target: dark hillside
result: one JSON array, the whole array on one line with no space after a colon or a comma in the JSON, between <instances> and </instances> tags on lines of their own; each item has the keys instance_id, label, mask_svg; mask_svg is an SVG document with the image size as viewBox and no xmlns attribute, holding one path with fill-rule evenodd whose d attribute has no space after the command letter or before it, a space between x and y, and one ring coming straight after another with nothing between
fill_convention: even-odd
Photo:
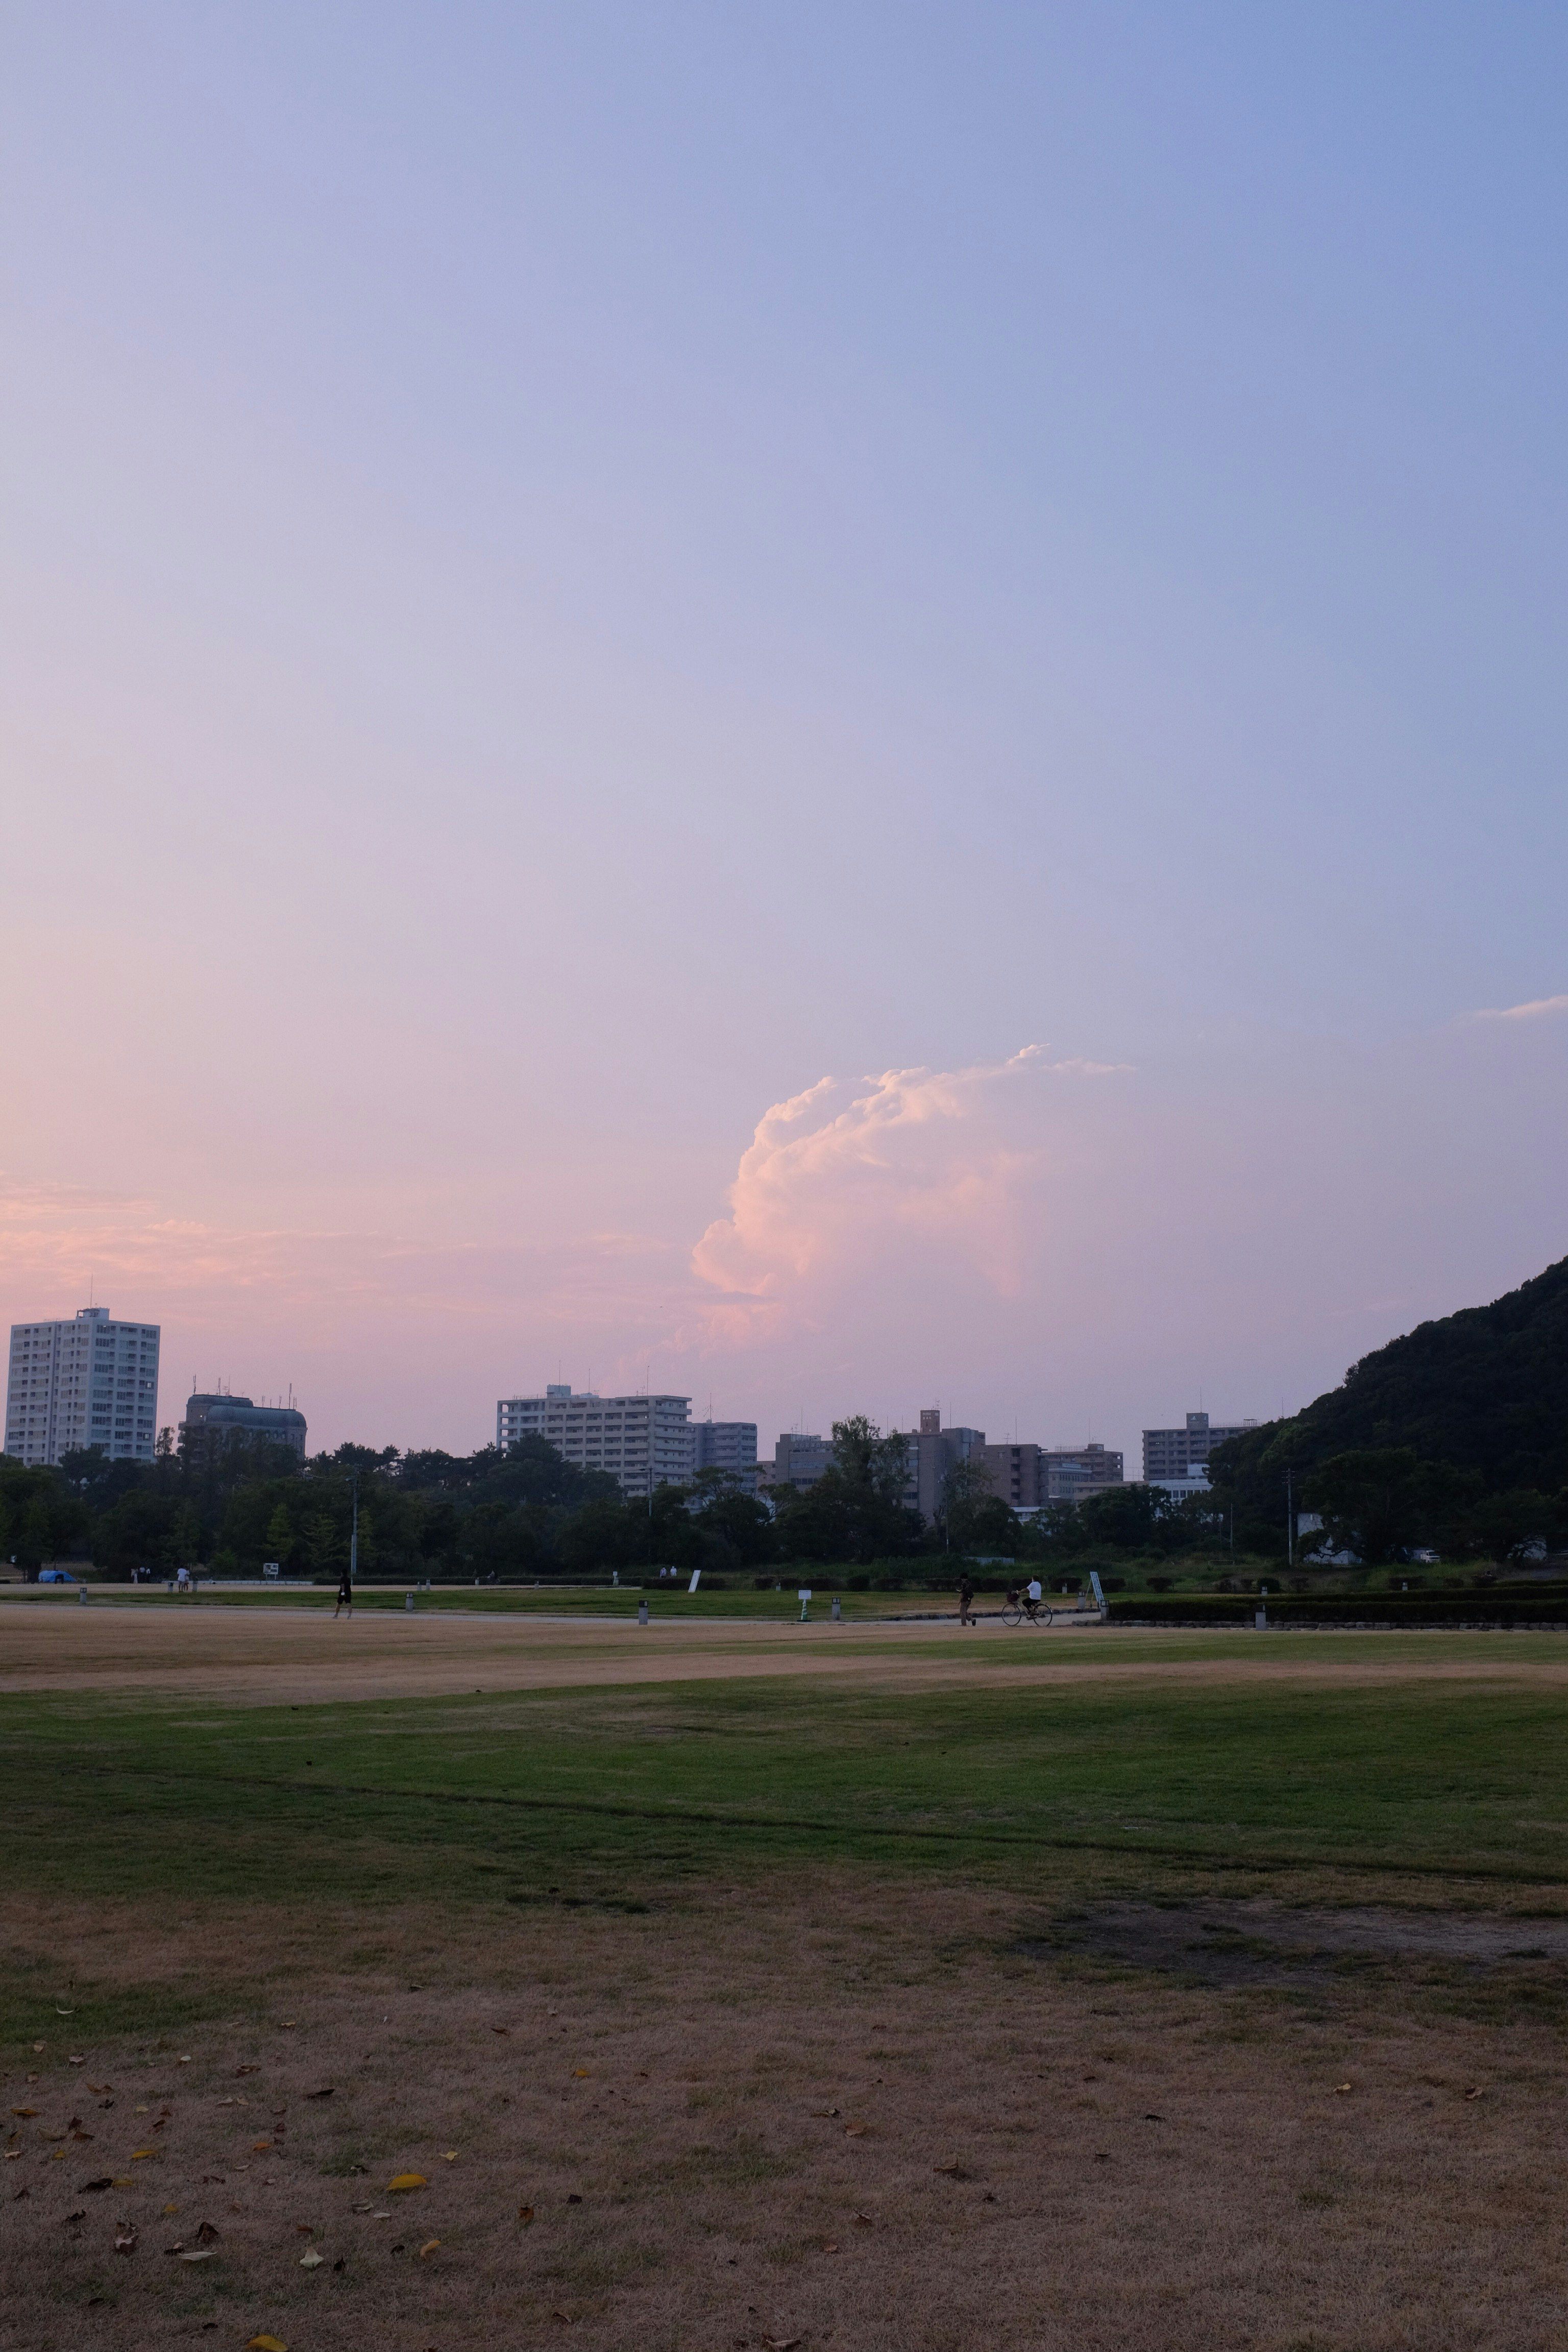
<instances>
[{"instance_id":1,"label":"dark hillside","mask_svg":"<svg viewBox=\"0 0 1568 2352\"><path fill-rule=\"evenodd\" d=\"M1235 1501L1239 1532L1245 1517L1261 1515L1271 1526L1281 1517L1284 1465L1290 1461L1301 1475L1321 1461L1352 1451L1410 1447L1424 1460L1476 1475L1485 1494L1528 1488L1552 1495L1568 1486L1568 1258L1489 1305L1423 1324L1352 1365L1342 1386L1320 1397L1293 1420L1268 1423L1216 1449L1210 1473L1223 1498Z\"/></svg>"}]
</instances>

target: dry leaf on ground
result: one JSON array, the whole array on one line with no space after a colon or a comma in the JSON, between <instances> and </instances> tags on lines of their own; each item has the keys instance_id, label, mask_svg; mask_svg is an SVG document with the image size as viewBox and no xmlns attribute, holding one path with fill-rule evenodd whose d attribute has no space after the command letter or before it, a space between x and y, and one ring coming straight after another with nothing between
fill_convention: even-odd
<instances>
[{"instance_id":1,"label":"dry leaf on ground","mask_svg":"<svg viewBox=\"0 0 1568 2352\"><path fill-rule=\"evenodd\" d=\"M427 2185L426 2177L416 2172L405 2172L394 2177L388 2185L388 2193L410 2191Z\"/></svg>"},{"instance_id":2,"label":"dry leaf on ground","mask_svg":"<svg viewBox=\"0 0 1568 2352\"><path fill-rule=\"evenodd\" d=\"M417 2257L421 2260L427 2260L437 2251L441 2243L438 2239L433 2238L419 2248Z\"/></svg>"}]
</instances>

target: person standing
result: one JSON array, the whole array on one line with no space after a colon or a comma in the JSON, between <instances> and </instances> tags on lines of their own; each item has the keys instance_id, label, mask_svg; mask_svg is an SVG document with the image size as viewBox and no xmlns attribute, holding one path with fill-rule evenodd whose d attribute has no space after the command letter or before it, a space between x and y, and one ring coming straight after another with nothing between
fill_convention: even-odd
<instances>
[{"instance_id":1,"label":"person standing","mask_svg":"<svg viewBox=\"0 0 1568 2352\"><path fill-rule=\"evenodd\" d=\"M967 1571L962 1575L958 1588L961 1626L973 1625L975 1622L972 1612L972 1606L974 1595L974 1585Z\"/></svg>"},{"instance_id":2,"label":"person standing","mask_svg":"<svg viewBox=\"0 0 1568 2352\"><path fill-rule=\"evenodd\" d=\"M348 1615L352 1620L353 1601L353 1584L349 1569L345 1566L341 1573L334 1611L335 1621L346 1608Z\"/></svg>"}]
</instances>

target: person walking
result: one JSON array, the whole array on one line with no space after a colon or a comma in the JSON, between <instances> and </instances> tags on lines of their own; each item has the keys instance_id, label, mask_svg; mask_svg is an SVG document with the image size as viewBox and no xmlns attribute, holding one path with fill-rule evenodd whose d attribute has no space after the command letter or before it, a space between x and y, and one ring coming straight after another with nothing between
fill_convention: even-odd
<instances>
[{"instance_id":1,"label":"person walking","mask_svg":"<svg viewBox=\"0 0 1568 2352\"><path fill-rule=\"evenodd\" d=\"M961 1627L976 1623L972 1612L972 1606L974 1595L974 1586L970 1575L966 1572L962 1575L958 1588Z\"/></svg>"},{"instance_id":2,"label":"person walking","mask_svg":"<svg viewBox=\"0 0 1568 2352\"><path fill-rule=\"evenodd\" d=\"M349 1569L345 1566L341 1573L334 1611L335 1621L346 1608L348 1615L352 1620L353 1601L353 1584Z\"/></svg>"}]
</instances>

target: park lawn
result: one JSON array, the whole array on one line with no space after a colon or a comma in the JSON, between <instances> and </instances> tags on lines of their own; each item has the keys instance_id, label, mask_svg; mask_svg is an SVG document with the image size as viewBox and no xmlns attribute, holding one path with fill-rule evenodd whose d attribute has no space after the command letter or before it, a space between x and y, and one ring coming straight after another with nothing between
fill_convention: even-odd
<instances>
[{"instance_id":1,"label":"park lawn","mask_svg":"<svg viewBox=\"0 0 1568 2352\"><path fill-rule=\"evenodd\" d=\"M988 1682L889 1692L846 1681L735 1679L279 1706L55 1691L7 1697L0 1736L0 1988L9 2102L6 2344L41 2352L274 2337L296 2352L528 2352L563 2337L594 2352L1204 2352L1237 2343L1266 2352L1546 2352L1568 2323L1554 2158L1568 2115L1563 1962L1531 1949L1568 1894L1568 1787L1559 1687L1525 1678L1551 1637L1300 1637L1289 1654L1396 1669L1405 1679ZM1076 1920L1226 1914L1237 1949L1284 1932L1300 1902L1379 1917L1504 1915L1522 1948L1501 1966L1349 1959L1236 1990L1070 1946ZM1257 1654L1245 1637L1106 1637L1125 1657L1235 1660ZM1519 1681L1432 1678L1463 1660L1519 1664Z\"/></svg>"},{"instance_id":2,"label":"park lawn","mask_svg":"<svg viewBox=\"0 0 1568 2352\"><path fill-rule=\"evenodd\" d=\"M1350 1874L1361 1879L1490 1883L1510 1901L1568 1882L1568 1756L1558 1686L1426 1679L1420 1666L1447 1663L1463 1637L1365 1637L1354 1661L1416 1655L1406 1680L1380 1683L983 1684L890 1694L807 1678L707 1682L231 1709L214 1697L160 1699L43 1692L8 1699L1 1740L6 1881L66 1893L219 1896L247 1889L268 1903L331 1893L378 1901L416 1891L481 1905L546 1889L644 1900L668 1885L837 1864L1006 1886L1066 1901L1089 1879L1158 1887L1186 1873ZM1245 1636L1189 1639L1183 1658L1244 1655ZM1537 1636L1498 1636L1483 1654L1528 1660ZM1289 1654L1346 1654L1342 1637L1298 1637ZM1152 1664L1176 1645L1144 1636L1138 1644ZM1089 1662L1097 1650L1072 1636L1060 1655Z\"/></svg>"},{"instance_id":3,"label":"park lawn","mask_svg":"<svg viewBox=\"0 0 1568 2352\"><path fill-rule=\"evenodd\" d=\"M356 1586L355 1609L404 1611L412 1590L416 1613L455 1612L479 1614L566 1616L635 1620L639 1601L647 1598L653 1617L676 1622L723 1621L799 1622L802 1609L797 1590L804 1584L815 1593L810 1607L813 1622L828 1617L836 1595L847 1619L956 1615L955 1591L851 1591L844 1580L855 1570L841 1570L790 1578L777 1590L754 1591L749 1581L726 1591L699 1590L695 1595L677 1585L506 1586L433 1585L428 1591L409 1581ZM333 1610L336 1597L334 1586L234 1589L204 1586L193 1596L172 1595L163 1584L143 1587L90 1582L89 1606L133 1606L139 1610L232 1608ZM77 1588L13 1587L6 1598L41 1607L80 1605ZM1001 1602L993 1595L981 1605L994 1611Z\"/></svg>"}]
</instances>

